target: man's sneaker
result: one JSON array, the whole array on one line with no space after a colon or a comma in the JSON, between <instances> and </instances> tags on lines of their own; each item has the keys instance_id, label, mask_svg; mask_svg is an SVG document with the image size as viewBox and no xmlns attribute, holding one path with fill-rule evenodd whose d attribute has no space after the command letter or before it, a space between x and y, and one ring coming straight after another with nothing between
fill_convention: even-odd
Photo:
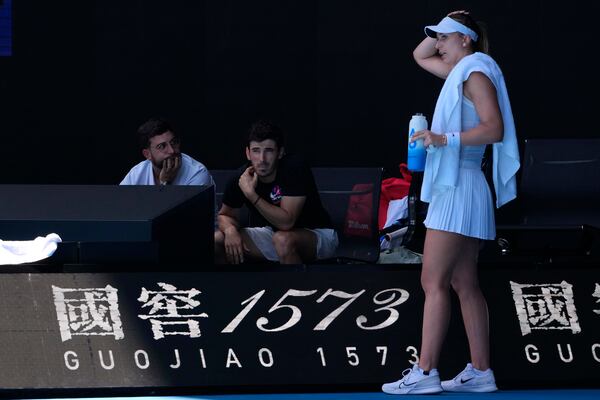
<instances>
[{"instance_id":1,"label":"man's sneaker","mask_svg":"<svg viewBox=\"0 0 600 400\"><path fill-rule=\"evenodd\" d=\"M442 392L443 390L441 386L438 371L434 368L426 375L422 369L415 364L412 369L407 369L403 371L403 378L395 382L383 384L382 391L388 394L433 394Z\"/></svg>"},{"instance_id":2,"label":"man's sneaker","mask_svg":"<svg viewBox=\"0 0 600 400\"><path fill-rule=\"evenodd\" d=\"M473 368L472 364L468 363L465 369L452 380L442 381L441 385L444 391L453 392L475 392L479 393L488 392L492 392L497 390L494 375L491 369L484 371L480 371Z\"/></svg>"}]
</instances>

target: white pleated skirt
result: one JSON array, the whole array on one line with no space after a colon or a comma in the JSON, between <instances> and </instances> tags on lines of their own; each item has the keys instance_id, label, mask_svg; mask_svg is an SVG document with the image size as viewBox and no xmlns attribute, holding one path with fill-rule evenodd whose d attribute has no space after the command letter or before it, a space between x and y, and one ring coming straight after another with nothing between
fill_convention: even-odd
<instances>
[{"instance_id":1,"label":"white pleated skirt","mask_svg":"<svg viewBox=\"0 0 600 400\"><path fill-rule=\"evenodd\" d=\"M478 165L460 166L458 183L456 187L439 190L433 189L432 197L424 223L427 228L457 233L466 236L487 240L493 240L496 235L493 202L491 192L484 175Z\"/></svg>"}]
</instances>

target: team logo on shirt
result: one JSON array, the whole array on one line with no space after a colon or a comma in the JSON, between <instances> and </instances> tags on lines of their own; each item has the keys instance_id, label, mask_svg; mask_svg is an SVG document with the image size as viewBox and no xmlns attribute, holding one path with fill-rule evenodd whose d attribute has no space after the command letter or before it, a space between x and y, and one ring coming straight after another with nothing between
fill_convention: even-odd
<instances>
[{"instance_id":1,"label":"team logo on shirt","mask_svg":"<svg viewBox=\"0 0 600 400\"><path fill-rule=\"evenodd\" d=\"M272 203L275 204L279 204L281 200L282 196L281 189L278 185L275 185L272 190L270 194L270 198Z\"/></svg>"}]
</instances>

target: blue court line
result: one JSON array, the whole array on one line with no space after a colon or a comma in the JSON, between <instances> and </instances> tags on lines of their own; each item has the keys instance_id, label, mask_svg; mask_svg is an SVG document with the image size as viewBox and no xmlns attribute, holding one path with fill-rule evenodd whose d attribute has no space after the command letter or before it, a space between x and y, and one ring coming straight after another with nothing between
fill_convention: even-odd
<instances>
[{"instance_id":1,"label":"blue court line","mask_svg":"<svg viewBox=\"0 0 600 400\"><path fill-rule=\"evenodd\" d=\"M454 400L538 400L558 399L581 400L600 400L600 389L556 389L554 390L510 390L479 394L480 393L445 393L437 395L423 395L407 396L389 395L378 392L324 393L297 393L265 394L249 394L182 396L159 396L137 397L113 397L89 398L47 399L43 400L289 400L361 400L405 398L424 399L439 399L448 398Z\"/></svg>"}]
</instances>

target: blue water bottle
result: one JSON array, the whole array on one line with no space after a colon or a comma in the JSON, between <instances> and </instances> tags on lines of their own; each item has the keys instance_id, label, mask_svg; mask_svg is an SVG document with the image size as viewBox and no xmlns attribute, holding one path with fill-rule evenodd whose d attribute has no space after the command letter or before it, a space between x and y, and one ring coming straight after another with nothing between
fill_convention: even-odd
<instances>
[{"instance_id":1,"label":"blue water bottle","mask_svg":"<svg viewBox=\"0 0 600 400\"><path fill-rule=\"evenodd\" d=\"M424 141L422 138L411 143L410 139L415 133L428 128L428 124L424 115L420 113L416 113L411 119L409 124L408 145L408 169L412 171L424 171L426 155L426 150L424 146Z\"/></svg>"}]
</instances>

